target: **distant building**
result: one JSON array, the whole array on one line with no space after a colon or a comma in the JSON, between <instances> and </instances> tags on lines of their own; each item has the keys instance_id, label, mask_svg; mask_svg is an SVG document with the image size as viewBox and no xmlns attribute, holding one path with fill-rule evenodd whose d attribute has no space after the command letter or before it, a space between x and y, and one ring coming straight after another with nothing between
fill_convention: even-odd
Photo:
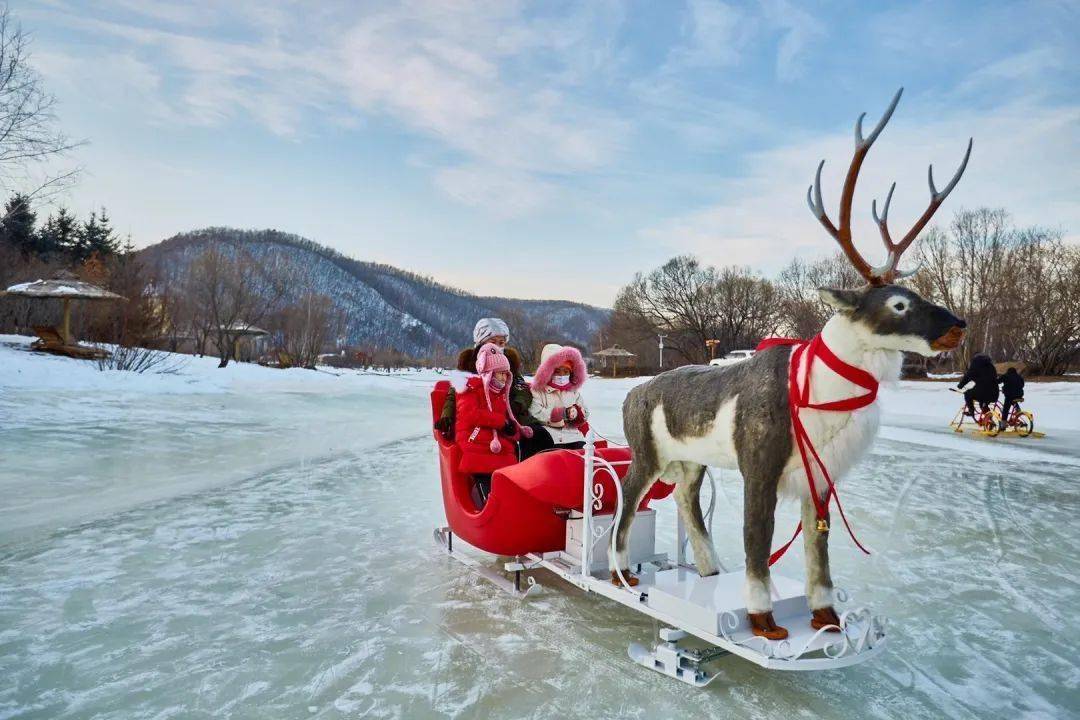
<instances>
[{"instance_id":1,"label":"distant building","mask_svg":"<svg viewBox=\"0 0 1080 720\"><path fill-rule=\"evenodd\" d=\"M600 367L602 374L609 374L613 377L617 377L620 366L625 371L630 370L636 367L636 355L621 347L616 344L609 348L603 349L592 353L591 357L600 362Z\"/></svg>"}]
</instances>

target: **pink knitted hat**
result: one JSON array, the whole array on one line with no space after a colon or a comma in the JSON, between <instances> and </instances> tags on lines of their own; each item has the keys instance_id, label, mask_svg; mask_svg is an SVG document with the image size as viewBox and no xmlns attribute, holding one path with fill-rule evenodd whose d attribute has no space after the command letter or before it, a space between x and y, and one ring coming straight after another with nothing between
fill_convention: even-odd
<instances>
[{"instance_id":1,"label":"pink knitted hat","mask_svg":"<svg viewBox=\"0 0 1080 720\"><path fill-rule=\"evenodd\" d=\"M485 391L485 398L489 410L492 409L491 396L491 384L495 374L501 371L512 373L509 361L500 347L490 342L481 346L476 354L476 371L482 380ZM527 437L531 437L531 428L523 428L514 417L509 402L510 389L513 381L512 376L499 393L505 395L507 400L507 416L521 434ZM499 444L496 436L492 442L492 452L500 452L497 448Z\"/></svg>"},{"instance_id":2,"label":"pink knitted hat","mask_svg":"<svg viewBox=\"0 0 1080 720\"><path fill-rule=\"evenodd\" d=\"M491 409L490 393L491 389L491 383L496 373L501 371L510 372L510 362L500 347L490 342L481 346L476 355L476 372L481 377L485 389L488 408ZM509 382L500 393L509 394Z\"/></svg>"}]
</instances>

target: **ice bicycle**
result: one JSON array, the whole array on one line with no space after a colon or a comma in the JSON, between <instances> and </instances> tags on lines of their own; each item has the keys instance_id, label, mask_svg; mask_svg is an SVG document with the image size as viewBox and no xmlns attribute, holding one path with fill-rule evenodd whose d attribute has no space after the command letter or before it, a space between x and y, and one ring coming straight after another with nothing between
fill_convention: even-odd
<instances>
[{"instance_id":1,"label":"ice bicycle","mask_svg":"<svg viewBox=\"0 0 1080 720\"><path fill-rule=\"evenodd\" d=\"M967 414L966 404L962 404L961 408L950 423L950 427L957 433L964 433L964 418L971 418L970 422L973 426L973 431L986 436L994 437L1000 435L1003 408L1000 402L989 404L977 403L978 407L974 417ZM1021 397L1014 402L1006 422L1004 433L1009 434L1014 434L1021 437L1043 437L1044 433L1038 433L1034 431L1035 422L1033 413L1022 409L1021 404L1025 399ZM960 392L954 388L949 389L955 392Z\"/></svg>"},{"instance_id":2,"label":"ice bicycle","mask_svg":"<svg viewBox=\"0 0 1080 720\"><path fill-rule=\"evenodd\" d=\"M807 621L811 614L801 581L773 573L773 604L776 621L790 628L790 637L775 642L752 634L742 598L743 571L725 569L718 575L701 578L686 556L687 535L680 516L676 529L674 558L656 550L656 511L648 505L669 496L673 487L658 481L637 510L629 541L629 562L638 569L639 586L613 585L608 570L608 553L613 552L612 523L624 504L620 481L630 464L630 449L608 445L589 429L584 451L552 450L494 472L487 503L478 509L469 491L470 476L457 471L460 449L437 432L442 492L448 526L435 528L434 539L447 555L514 596L525 598L539 588L533 571L547 570L582 590L597 594L664 624L652 648L632 642L627 652L636 663L691 685L704 687L720 673L711 662L727 655L737 656L768 669L799 671L834 669L859 664L881 653L886 646L885 621L864 607L851 607L840 613L840 625L813 630ZM433 417L437 418L450 383L442 380L431 394ZM509 558L498 565L468 552L468 548ZM709 524L715 506L715 481L709 472L714 494L706 515ZM837 604L848 603L847 593L836 589Z\"/></svg>"}]
</instances>

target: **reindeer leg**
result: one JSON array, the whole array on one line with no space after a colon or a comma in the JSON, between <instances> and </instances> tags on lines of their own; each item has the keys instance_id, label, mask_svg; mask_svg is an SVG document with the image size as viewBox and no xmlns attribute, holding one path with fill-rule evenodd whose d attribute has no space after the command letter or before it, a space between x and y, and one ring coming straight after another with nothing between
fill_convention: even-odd
<instances>
[{"instance_id":1,"label":"reindeer leg","mask_svg":"<svg viewBox=\"0 0 1080 720\"><path fill-rule=\"evenodd\" d=\"M748 617L754 634L772 640L785 639L789 632L784 628L776 625L772 615L771 584L769 563L774 526L774 514L777 501L778 474L770 482L760 475L756 476L751 475L746 477L744 496L744 547L746 562L746 576L744 590Z\"/></svg>"},{"instance_id":2,"label":"reindeer leg","mask_svg":"<svg viewBox=\"0 0 1080 720\"><path fill-rule=\"evenodd\" d=\"M629 585L634 586L638 584L638 580L629 571L628 553L627 549L630 530L639 504L660 475L655 467L649 467L646 463L635 460L631 464L622 483L623 501L622 511L616 522L615 533L615 553L609 560L612 573L612 582L617 585L622 585L615 569L619 569Z\"/></svg>"},{"instance_id":3,"label":"reindeer leg","mask_svg":"<svg viewBox=\"0 0 1080 720\"><path fill-rule=\"evenodd\" d=\"M805 496L801 502L801 514L804 542L806 577L806 595L812 615L811 625L816 630L829 626L829 632L840 632L839 625L840 620L833 607L833 585L830 573L828 551L828 532L821 533L816 530L817 520L816 508L811 498Z\"/></svg>"},{"instance_id":4,"label":"reindeer leg","mask_svg":"<svg viewBox=\"0 0 1080 720\"><path fill-rule=\"evenodd\" d=\"M712 541L706 528L700 504L700 490L705 472L705 466L688 462L681 462L682 468L682 481L677 483L674 494L678 510L687 527L696 565L700 576L704 577L719 574L719 561ZM664 472L667 479L668 472Z\"/></svg>"}]
</instances>

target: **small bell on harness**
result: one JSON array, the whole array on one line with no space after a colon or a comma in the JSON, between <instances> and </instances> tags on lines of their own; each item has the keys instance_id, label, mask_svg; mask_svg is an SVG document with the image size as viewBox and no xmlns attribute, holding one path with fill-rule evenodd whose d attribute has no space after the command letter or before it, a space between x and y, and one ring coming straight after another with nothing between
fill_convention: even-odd
<instances>
[{"instance_id":1,"label":"small bell on harness","mask_svg":"<svg viewBox=\"0 0 1080 720\"><path fill-rule=\"evenodd\" d=\"M827 521L820 517L817 521L817 531L820 533L827 533L829 530L829 526Z\"/></svg>"}]
</instances>

